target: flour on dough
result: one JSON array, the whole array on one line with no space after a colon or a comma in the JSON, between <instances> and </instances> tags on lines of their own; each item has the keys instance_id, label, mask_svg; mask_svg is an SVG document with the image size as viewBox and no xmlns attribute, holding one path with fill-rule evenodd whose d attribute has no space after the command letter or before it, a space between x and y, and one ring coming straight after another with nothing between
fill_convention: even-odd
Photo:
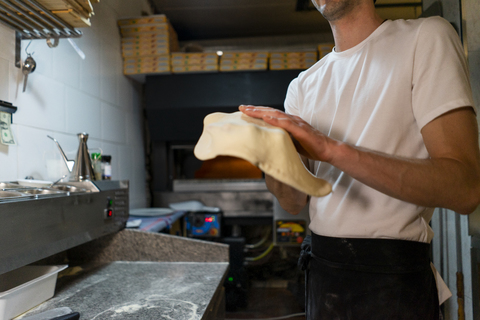
<instances>
[{"instance_id":1,"label":"flour on dough","mask_svg":"<svg viewBox=\"0 0 480 320\"><path fill-rule=\"evenodd\" d=\"M209 160L221 155L233 156L247 160L258 167L267 174L288 185L309 195L319 197L327 195L331 192L331 185L327 182L314 176L304 165L288 133L283 129L269 125L262 120L250 117L240 112L232 113L213 113L206 116L204 120L204 126L202 134L194 149L195 156L201 160Z\"/></svg>"}]
</instances>

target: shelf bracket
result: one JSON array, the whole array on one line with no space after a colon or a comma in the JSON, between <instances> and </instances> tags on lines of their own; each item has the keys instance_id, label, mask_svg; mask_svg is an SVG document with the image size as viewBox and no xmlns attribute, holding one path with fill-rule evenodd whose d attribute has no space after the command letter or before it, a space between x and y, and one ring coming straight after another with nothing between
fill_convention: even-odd
<instances>
[{"instance_id":1,"label":"shelf bracket","mask_svg":"<svg viewBox=\"0 0 480 320\"><path fill-rule=\"evenodd\" d=\"M20 32L16 31L15 32L15 65L17 68L21 68L21 44L22 36Z\"/></svg>"}]
</instances>

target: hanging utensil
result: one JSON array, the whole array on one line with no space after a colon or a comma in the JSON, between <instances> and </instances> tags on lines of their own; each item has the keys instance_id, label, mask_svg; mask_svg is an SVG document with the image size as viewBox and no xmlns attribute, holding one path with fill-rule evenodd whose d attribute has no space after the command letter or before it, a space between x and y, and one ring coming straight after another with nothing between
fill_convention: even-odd
<instances>
[{"instance_id":1,"label":"hanging utensil","mask_svg":"<svg viewBox=\"0 0 480 320\"><path fill-rule=\"evenodd\" d=\"M25 92L29 74L34 72L36 68L36 61L33 59L32 54L28 53L27 50L31 42L31 40L25 49L26 54L27 52L27 57L24 62L22 68L22 72L24 76L24 79L23 92Z\"/></svg>"}]
</instances>

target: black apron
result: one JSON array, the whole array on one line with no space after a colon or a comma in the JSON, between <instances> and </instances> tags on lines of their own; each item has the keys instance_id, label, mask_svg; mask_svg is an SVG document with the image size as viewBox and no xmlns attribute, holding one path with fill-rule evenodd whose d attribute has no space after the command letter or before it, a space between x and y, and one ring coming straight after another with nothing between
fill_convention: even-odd
<instances>
[{"instance_id":1,"label":"black apron","mask_svg":"<svg viewBox=\"0 0 480 320\"><path fill-rule=\"evenodd\" d=\"M302 244L302 251L299 263L306 271L306 320L439 320L439 308L438 295L434 275L430 265L430 245L422 242L386 239L368 239L324 237L312 234L311 247L308 240Z\"/></svg>"}]
</instances>

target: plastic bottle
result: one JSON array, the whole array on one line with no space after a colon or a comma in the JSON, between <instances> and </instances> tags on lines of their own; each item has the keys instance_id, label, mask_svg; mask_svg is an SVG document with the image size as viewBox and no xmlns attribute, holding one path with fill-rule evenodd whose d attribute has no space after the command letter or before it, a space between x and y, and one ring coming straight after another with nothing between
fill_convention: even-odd
<instances>
[{"instance_id":1,"label":"plastic bottle","mask_svg":"<svg viewBox=\"0 0 480 320\"><path fill-rule=\"evenodd\" d=\"M102 174L101 157L101 153L92 153L91 155L92 161L93 171L94 169L95 180L102 180Z\"/></svg>"},{"instance_id":2,"label":"plastic bottle","mask_svg":"<svg viewBox=\"0 0 480 320\"><path fill-rule=\"evenodd\" d=\"M111 157L110 155L103 155L101 159L102 167L102 180L111 180L112 176Z\"/></svg>"}]
</instances>

